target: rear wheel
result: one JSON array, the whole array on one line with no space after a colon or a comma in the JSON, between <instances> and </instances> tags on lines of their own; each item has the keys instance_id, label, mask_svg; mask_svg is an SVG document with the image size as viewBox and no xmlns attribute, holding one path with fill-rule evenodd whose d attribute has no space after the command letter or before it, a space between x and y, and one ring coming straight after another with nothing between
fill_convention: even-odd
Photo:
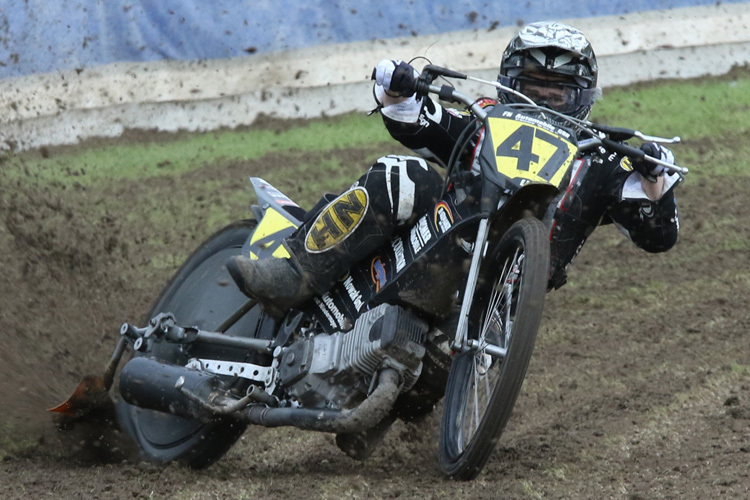
<instances>
[{"instance_id":1,"label":"rear wheel","mask_svg":"<svg viewBox=\"0 0 750 500\"><path fill-rule=\"evenodd\" d=\"M228 258L239 254L243 245L256 225L256 221L246 220L229 225L206 240L186 261L164 289L149 313L149 318L161 312L172 312L180 326L195 326L203 330L213 331L248 300L233 283L225 267ZM117 410L120 423L136 442L147 459L157 462L180 460L195 468L206 467L222 456L244 432L246 425L227 418L205 423L157 411L142 409L119 400ZM172 364L183 365L192 357L258 362L258 354L249 355L242 350L213 347L193 348L189 350L178 344L161 343L155 345L149 356ZM236 336L270 338L274 332L273 321L260 311L257 305L225 332Z\"/></svg>"},{"instance_id":2,"label":"rear wheel","mask_svg":"<svg viewBox=\"0 0 750 500\"><path fill-rule=\"evenodd\" d=\"M487 462L509 418L522 385L531 356L542 314L546 289L549 252L548 232L539 220L530 218L516 222L490 250L484 260L469 320L468 337L475 347L455 356L448 379L445 396L440 448L440 464L445 473L456 479L466 480L475 478Z\"/></svg>"}]
</instances>

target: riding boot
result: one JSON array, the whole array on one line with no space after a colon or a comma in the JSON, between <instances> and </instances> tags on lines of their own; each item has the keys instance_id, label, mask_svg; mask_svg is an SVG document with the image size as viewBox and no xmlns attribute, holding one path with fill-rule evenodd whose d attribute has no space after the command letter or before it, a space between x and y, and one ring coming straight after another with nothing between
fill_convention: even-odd
<instances>
[{"instance_id":1,"label":"riding boot","mask_svg":"<svg viewBox=\"0 0 750 500\"><path fill-rule=\"evenodd\" d=\"M366 188L354 187L332 201L314 216L300 226L283 244L290 255L288 259L268 259L254 260L241 256L232 257L226 264L230 275L243 293L262 302L272 312L282 312L297 307L318 294L324 294L357 261L380 247L392 234L394 227L388 223L388 217L378 217L371 208Z\"/></svg>"}]
</instances>

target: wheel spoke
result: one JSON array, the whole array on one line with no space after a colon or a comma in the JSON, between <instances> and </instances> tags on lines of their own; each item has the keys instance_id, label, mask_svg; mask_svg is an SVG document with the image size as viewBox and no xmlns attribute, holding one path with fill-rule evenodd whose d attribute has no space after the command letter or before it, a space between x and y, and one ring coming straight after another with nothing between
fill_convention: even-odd
<instances>
[{"instance_id":1,"label":"wheel spoke","mask_svg":"<svg viewBox=\"0 0 750 500\"><path fill-rule=\"evenodd\" d=\"M520 390L541 316L546 278L549 265L548 252L548 231L539 220L526 219L513 225L487 256L481 272L488 280L478 286L469 319L467 334L466 349L454 359L446 391L443 433L441 437L441 463L446 473L455 478L472 479L487 460L496 441L506 424Z\"/></svg>"},{"instance_id":2,"label":"wheel spoke","mask_svg":"<svg viewBox=\"0 0 750 500\"><path fill-rule=\"evenodd\" d=\"M503 264L503 268L491 290L477 340L472 343L474 349L469 386L471 396L467 396L466 409L460 431L459 447L462 451L465 445L470 442L479 427L491 398L493 387L492 383L493 371L498 371L506 354L512 327L512 315L513 293L519 289L523 256L522 248L518 248ZM482 384L482 390L478 387Z\"/></svg>"}]
</instances>

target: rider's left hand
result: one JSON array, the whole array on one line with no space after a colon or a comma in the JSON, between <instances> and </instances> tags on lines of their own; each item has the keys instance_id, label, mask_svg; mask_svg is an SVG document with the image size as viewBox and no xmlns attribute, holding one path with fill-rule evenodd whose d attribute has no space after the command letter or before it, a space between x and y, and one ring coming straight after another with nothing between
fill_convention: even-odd
<instances>
[{"instance_id":1,"label":"rider's left hand","mask_svg":"<svg viewBox=\"0 0 750 500\"><path fill-rule=\"evenodd\" d=\"M656 143L644 143L639 147L646 155L670 164L674 164L674 156L671 150ZM633 169L646 177L656 177L660 176L666 172L667 168L662 165L650 162L644 159L637 159L632 159Z\"/></svg>"}]
</instances>

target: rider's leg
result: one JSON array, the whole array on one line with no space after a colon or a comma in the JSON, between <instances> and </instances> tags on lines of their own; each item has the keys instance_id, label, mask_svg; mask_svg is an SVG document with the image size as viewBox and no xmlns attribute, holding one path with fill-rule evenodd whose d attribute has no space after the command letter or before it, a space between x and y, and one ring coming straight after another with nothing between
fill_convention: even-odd
<instances>
[{"instance_id":1,"label":"rider's leg","mask_svg":"<svg viewBox=\"0 0 750 500\"><path fill-rule=\"evenodd\" d=\"M291 257L287 259L252 260L245 257L233 257L227 264L231 276L244 293L282 310L295 307L310 299L315 294L325 293L356 262L373 252L388 240L399 226L410 224L433 207L440 193L442 182L441 176L420 158L399 156L387 156L381 158L349 189L303 223L284 243Z\"/></svg>"}]
</instances>

